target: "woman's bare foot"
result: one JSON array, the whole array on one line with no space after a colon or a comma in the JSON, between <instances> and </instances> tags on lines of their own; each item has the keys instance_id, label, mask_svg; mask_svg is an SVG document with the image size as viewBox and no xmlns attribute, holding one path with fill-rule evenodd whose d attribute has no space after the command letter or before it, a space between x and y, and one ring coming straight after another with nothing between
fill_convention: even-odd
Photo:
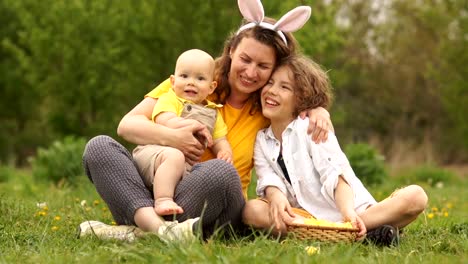
<instances>
[{"instance_id":1,"label":"woman's bare foot","mask_svg":"<svg viewBox=\"0 0 468 264\"><path fill-rule=\"evenodd\" d=\"M173 200L173 198L166 197L162 198L159 198L155 200L155 213L161 216L166 215L181 214L184 212L182 208L176 204Z\"/></svg>"}]
</instances>

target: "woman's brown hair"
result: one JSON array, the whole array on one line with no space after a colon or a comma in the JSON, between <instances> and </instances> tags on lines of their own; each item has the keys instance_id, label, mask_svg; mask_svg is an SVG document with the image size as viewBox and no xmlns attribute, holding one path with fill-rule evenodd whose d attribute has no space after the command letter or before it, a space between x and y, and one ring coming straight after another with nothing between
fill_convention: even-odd
<instances>
[{"instance_id":1,"label":"woman's brown hair","mask_svg":"<svg viewBox=\"0 0 468 264\"><path fill-rule=\"evenodd\" d=\"M225 43L222 54L216 59L215 76L218 85L211 99L218 103L225 104L227 99L231 93L231 89L228 78L231 66L231 62L230 53L237 48L242 39L247 38L252 38L265 45L272 47L275 51L276 56L275 67L282 59L295 53L298 47L297 42L291 33L284 33L288 44L284 43L284 42L275 31L258 26L255 26L238 33L233 31ZM254 102L250 111L251 115L257 111L261 111L260 96L261 88L259 90L253 93L250 98ZM263 22L274 24L276 20L266 17Z\"/></svg>"}]
</instances>

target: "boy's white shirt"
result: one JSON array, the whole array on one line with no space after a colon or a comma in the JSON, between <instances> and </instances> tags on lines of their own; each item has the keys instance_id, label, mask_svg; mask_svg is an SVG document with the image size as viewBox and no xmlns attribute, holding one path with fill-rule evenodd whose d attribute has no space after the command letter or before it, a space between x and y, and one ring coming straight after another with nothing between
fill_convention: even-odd
<instances>
[{"instance_id":1,"label":"boy's white shirt","mask_svg":"<svg viewBox=\"0 0 468 264\"><path fill-rule=\"evenodd\" d=\"M269 186L275 186L285 193L292 207L303 208L317 218L337 222L342 220L342 216L335 203L334 192L338 182L338 178L341 174L351 187L354 194L354 206L357 213L364 211L367 207L376 203L376 201L355 175L345 155L341 149L334 133L330 132L327 141L316 145L307 133L309 122L308 118L304 119L297 118L282 132L283 148L283 159L288 172L291 184L286 179L277 161L281 149L280 142L274 136L271 126L258 132L255 145L254 154L255 169L257 177L257 195L264 197L264 189Z\"/></svg>"}]
</instances>

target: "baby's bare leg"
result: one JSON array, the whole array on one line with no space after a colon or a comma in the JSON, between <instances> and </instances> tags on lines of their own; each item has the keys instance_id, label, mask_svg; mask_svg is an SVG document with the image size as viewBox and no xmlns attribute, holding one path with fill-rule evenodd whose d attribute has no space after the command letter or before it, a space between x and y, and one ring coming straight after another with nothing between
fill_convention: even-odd
<instances>
[{"instance_id":1,"label":"baby's bare leg","mask_svg":"<svg viewBox=\"0 0 468 264\"><path fill-rule=\"evenodd\" d=\"M173 199L174 195L174 191L178 183L182 177L185 171L185 158L182 152L174 148L168 148L161 152L155 162L160 164L156 170L153 184L153 188L155 197L155 212L160 216L166 215L179 214L183 213L183 209L175 203Z\"/></svg>"}]
</instances>

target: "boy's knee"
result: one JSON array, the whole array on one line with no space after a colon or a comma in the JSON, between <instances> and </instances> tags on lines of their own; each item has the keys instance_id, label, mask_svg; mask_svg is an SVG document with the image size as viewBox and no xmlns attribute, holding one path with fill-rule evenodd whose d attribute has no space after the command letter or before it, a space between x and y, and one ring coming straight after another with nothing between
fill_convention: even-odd
<instances>
[{"instance_id":1,"label":"boy's knee","mask_svg":"<svg viewBox=\"0 0 468 264\"><path fill-rule=\"evenodd\" d=\"M422 187L418 185L411 185L407 187L406 186L405 195L405 199L407 203L407 210L409 214L419 214L424 211L427 206L428 201L428 197L426 193Z\"/></svg>"},{"instance_id":2,"label":"boy's knee","mask_svg":"<svg viewBox=\"0 0 468 264\"><path fill-rule=\"evenodd\" d=\"M242 213L242 217L244 224L249 225L257 226L257 221L255 221L263 216L268 215L268 211L265 206L268 206L265 202L257 200L249 200L245 205Z\"/></svg>"}]
</instances>

